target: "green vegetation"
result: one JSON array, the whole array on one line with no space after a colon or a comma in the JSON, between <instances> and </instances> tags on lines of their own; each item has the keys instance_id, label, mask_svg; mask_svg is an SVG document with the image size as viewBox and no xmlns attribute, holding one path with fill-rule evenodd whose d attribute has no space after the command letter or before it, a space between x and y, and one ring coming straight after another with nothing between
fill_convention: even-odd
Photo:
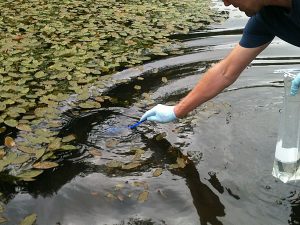
<instances>
[{"instance_id":1,"label":"green vegetation","mask_svg":"<svg viewBox=\"0 0 300 225\"><path fill-rule=\"evenodd\" d=\"M26 181L32 180L46 169L58 166L54 161L58 152L76 150L72 143L76 137L69 136L63 138L57 137L58 129L61 125L60 116L61 112L60 107L65 106L71 94L77 94L77 104L71 103L70 107L79 107L83 110L101 107L101 103L105 97L98 90L105 87L106 83L110 81L110 75L121 69L138 65L156 55L162 56L176 53L171 47L176 41L168 38L171 34L180 33L187 33L192 29L200 29L211 22L220 19L210 8L210 1L206 0L199 1L193 0L101 0L55 0L51 1L41 0L21 0L11 1L5 0L0 3L1 12L0 19L0 129L4 141L0 147L0 171ZM7 130L18 130L17 136L10 137Z\"/></svg>"}]
</instances>

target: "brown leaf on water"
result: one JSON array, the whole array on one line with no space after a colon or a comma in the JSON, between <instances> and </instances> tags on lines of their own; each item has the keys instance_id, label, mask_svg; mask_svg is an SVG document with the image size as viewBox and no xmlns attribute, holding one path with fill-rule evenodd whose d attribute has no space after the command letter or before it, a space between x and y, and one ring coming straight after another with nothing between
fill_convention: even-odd
<instances>
[{"instance_id":1,"label":"brown leaf on water","mask_svg":"<svg viewBox=\"0 0 300 225\"><path fill-rule=\"evenodd\" d=\"M149 192L147 191L143 191L143 192L139 194L138 199L139 202L142 203L143 203L148 200L148 198Z\"/></svg>"},{"instance_id":2,"label":"brown leaf on water","mask_svg":"<svg viewBox=\"0 0 300 225\"><path fill-rule=\"evenodd\" d=\"M101 157L102 155L101 151L95 148L91 148L89 151L89 153L95 157Z\"/></svg>"},{"instance_id":3,"label":"brown leaf on water","mask_svg":"<svg viewBox=\"0 0 300 225\"><path fill-rule=\"evenodd\" d=\"M40 162L33 164L33 168L40 169L47 169L56 167L60 164L54 163L56 162L45 161L44 162Z\"/></svg>"},{"instance_id":4,"label":"brown leaf on water","mask_svg":"<svg viewBox=\"0 0 300 225\"><path fill-rule=\"evenodd\" d=\"M127 170L133 169L138 167L141 166L141 163L137 162L132 162L128 164L122 166L122 169Z\"/></svg>"},{"instance_id":5,"label":"brown leaf on water","mask_svg":"<svg viewBox=\"0 0 300 225\"><path fill-rule=\"evenodd\" d=\"M153 172L153 176L156 177L160 176L162 173L163 169L162 168L158 168Z\"/></svg>"},{"instance_id":6,"label":"brown leaf on water","mask_svg":"<svg viewBox=\"0 0 300 225\"><path fill-rule=\"evenodd\" d=\"M119 140L113 139L108 139L105 144L106 144L106 147L111 148L115 147L119 142L117 141Z\"/></svg>"},{"instance_id":7,"label":"brown leaf on water","mask_svg":"<svg viewBox=\"0 0 300 225\"><path fill-rule=\"evenodd\" d=\"M182 158L177 158L177 163L180 168L185 168L186 164L186 161Z\"/></svg>"},{"instance_id":8,"label":"brown leaf on water","mask_svg":"<svg viewBox=\"0 0 300 225\"><path fill-rule=\"evenodd\" d=\"M8 136L6 138L5 136L5 141L4 142L6 147L7 147L11 148L15 146L16 144L13 138Z\"/></svg>"}]
</instances>

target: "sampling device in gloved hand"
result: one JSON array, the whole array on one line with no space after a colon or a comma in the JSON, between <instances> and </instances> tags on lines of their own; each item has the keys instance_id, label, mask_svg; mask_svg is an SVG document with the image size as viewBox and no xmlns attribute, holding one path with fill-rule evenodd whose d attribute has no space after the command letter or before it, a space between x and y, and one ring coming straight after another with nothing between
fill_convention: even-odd
<instances>
[{"instance_id":1,"label":"sampling device in gloved hand","mask_svg":"<svg viewBox=\"0 0 300 225\"><path fill-rule=\"evenodd\" d=\"M132 125L128 126L130 129L134 129L135 128L139 125L147 120L148 119L144 119Z\"/></svg>"},{"instance_id":2,"label":"sampling device in gloved hand","mask_svg":"<svg viewBox=\"0 0 300 225\"><path fill-rule=\"evenodd\" d=\"M300 82L300 74L296 75L286 72L284 74L284 88L285 92L284 97L284 107L282 111L281 111L279 128L278 137L275 154L275 158L272 175L280 179L285 183L291 181L300 180L300 114L300 94L298 90Z\"/></svg>"}]
</instances>

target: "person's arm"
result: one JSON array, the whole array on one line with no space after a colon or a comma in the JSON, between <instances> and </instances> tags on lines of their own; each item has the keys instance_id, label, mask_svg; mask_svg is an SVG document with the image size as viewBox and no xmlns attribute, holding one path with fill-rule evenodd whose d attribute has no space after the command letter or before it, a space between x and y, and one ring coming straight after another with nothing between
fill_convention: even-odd
<instances>
[{"instance_id":1,"label":"person's arm","mask_svg":"<svg viewBox=\"0 0 300 225\"><path fill-rule=\"evenodd\" d=\"M269 43L255 48L245 48L238 45L234 48L228 56L210 69L204 74L202 78L187 96L185 97L175 106L174 111L177 118L181 118L187 115L191 111L200 105L214 97L224 90L225 88L229 86L238 78L240 74L249 64L256 56L266 48Z\"/></svg>"}]
</instances>

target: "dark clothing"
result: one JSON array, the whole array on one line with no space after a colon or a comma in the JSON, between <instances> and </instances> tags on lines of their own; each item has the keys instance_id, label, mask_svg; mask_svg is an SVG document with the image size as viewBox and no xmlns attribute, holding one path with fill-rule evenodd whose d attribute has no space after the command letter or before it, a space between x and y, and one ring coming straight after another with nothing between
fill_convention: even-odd
<instances>
[{"instance_id":1,"label":"dark clothing","mask_svg":"<svg viewBox=\"0 0 300 225\"><path fill-rule=\"evenodd\" d=\"M250 18L244 30L242 38L240 42L241 47L250 48L258 47L271 41L276 36L285 41L293 45L300 47L300 0L292 0L292 6L291 10L281 7L273 6L269 6L265 7L259 12L255 15Z\"/></svg>"}]
</instances>

